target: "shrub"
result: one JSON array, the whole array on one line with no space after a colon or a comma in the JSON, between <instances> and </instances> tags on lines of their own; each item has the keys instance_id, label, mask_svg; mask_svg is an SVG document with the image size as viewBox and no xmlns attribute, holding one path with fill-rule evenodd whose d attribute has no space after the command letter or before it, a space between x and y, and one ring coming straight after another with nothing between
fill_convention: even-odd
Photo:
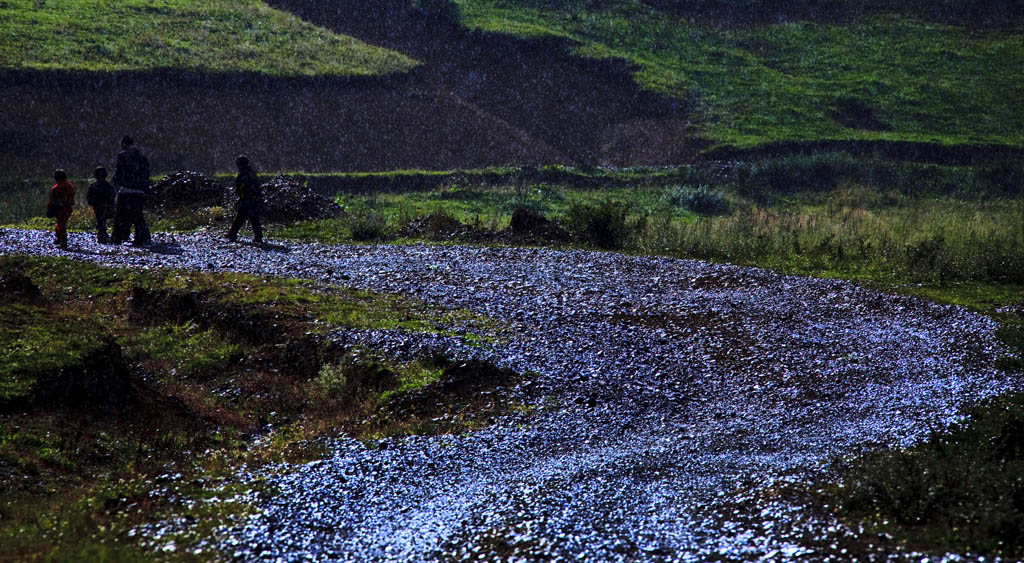
<instances>
[{"instance_id":1,"label":"shrub","mask_svg":"<svg viewBox=\"0 0 1024 563\"><path fill-rule=\"evenodd\" d=\"M375 214L357 216L352 218L349 226L351 238L356 241L372 241L387 239L387 226L385 220Z\"/></svg>"},{"instance_id":2,"label":"shrub","mask_svg":"<svg viewBox=\"0 0 1024 563\"><path fill-rule=\"evenodd\" d=\"M843 179L857 179L864 173L866 165L855 157L847 153L830 152L807 155L793 155L741 164L736 171L738 186L743 194L752 197L772 193L783 194L804 191L830 191L841 183Z\"/></svg>"},{"instance_id":3,"label":"shrub","mask_svg":"<svg viewBox=\"0 0 1024 563\"><path fill-rule=\"evenodd\" d=\"M626 218L627 213L625 208L619 204L608 201L596 206L583 203L573 203L566 212L566 227L576 240L605 249L621 249L625 242L627 233Z\"/></svg>"},{"instance_id":4,"label":"shrub","mask_svg":"<svg viewBox=\"0 0 1024 563\"><path fill-rule=\"evenodd\" d=\"M310 393L312 398L322 401L331 401L339 399L347 389L348 385L348 379L345 372L344 366L337 364L325 364L321 368L316 378L313 379L310 386Z\"/></svg>"},{"instance_id":5,"label":"shrub","mask_svg":"<svg viewBox=\"0 0 1024 563\"><path fill-rule=\"evenodd\" d=\"M1016 559L1024 554L1024 537L1020 534L1024 521L1024 481L1019 477L1024 469L1024 395L1012 394L995 399L975 409L966 422L943 433L934 433L928 440L910 448L868 453L841 469L842 486L833 489L841 513L850 518L864 520L887 531L902 531L915 547L937 550L966 550Z\"/></svg>"},{"instance_id":6,"label":"shrub","mask_svg":"<svg viewBox=\"0 0 1024 563\"><path fill-rule=\"evenodd\" d=\"M702 215L724 215L730 213L732 207L719 192L711 190L705 185L700 185L696 187L686 186L678 186L670 188L666 195L669 204L674 207L687 209Z\"/></svg>"},{"instance_id":7,"label":"shrub","mask_svg":"<svg viewBox=\"0 0 1024 563\"><path fill-rule=\"evenodd\" d=\"M512 213L510 221L510 227L514 233L528 233L546 225L549 221L538 211L530 207L520 205L516 207Z\"/></svg>"}]
</instances>

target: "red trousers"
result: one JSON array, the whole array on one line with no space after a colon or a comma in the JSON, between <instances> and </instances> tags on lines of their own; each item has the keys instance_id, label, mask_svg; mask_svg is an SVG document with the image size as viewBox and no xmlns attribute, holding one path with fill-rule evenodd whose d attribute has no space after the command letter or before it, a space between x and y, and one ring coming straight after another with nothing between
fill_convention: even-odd
<instances>
[{"instance_id":1,"label":"red trousers","mask_svg":"<svg viewBox=\"0 0 1024 563\"><path fill-rule=\"evenodd\" d=\"M67 226L73 211L73 207L69 206L62 206L57 214L55 232L55 244L62 246L67 246Z\"/></svg>"}]
</instances>

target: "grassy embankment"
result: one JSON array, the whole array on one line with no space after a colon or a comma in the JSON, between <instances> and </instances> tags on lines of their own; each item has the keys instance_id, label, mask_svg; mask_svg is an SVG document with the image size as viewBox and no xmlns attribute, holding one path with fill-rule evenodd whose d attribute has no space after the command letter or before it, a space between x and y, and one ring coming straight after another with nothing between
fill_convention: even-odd
<instances>
[{"instance_id":1,"label":"grassy embankment","mask_svg":"<svg viewBox=\"0 0 1024 563\"><path fill-rule=\"evenodd\" d=\"M225 74L249 73L272 76L373 76L406 72L418 64L405 56L318 28L256 0L216 0L212 1L182 0L103 2L76 0L8 0L0 4L0 69L77 71L97 73L165 71Z\"/></svg>"},{"instance_id":2,"label":"grassy embankment","mask_svg":"<svg viewBox=\"0 0 1024 563\"><path fill-rule=\"evenodd\" d=\"M629 2L617 0L554 3L545 1L456 0L464 24L471 28L526 37L563 37L577 43L576 52L586 57L623 59L637 66L635 79L642 87L675 99L688 108L699 134L717 145L749 147L776 141L880 140L925 142L946 145L1024 145L1024 33L991 28L968 18L940 20L939 15L955 13L972 2L921 3L841 2L818 8L818 14L841 14L827 21L811 21L794 14L785 24L773 16L782 3L740 0L709 2ZM1019 3L994 15L1018 21L1023 12ZM716 25L715 19L728 12L733 15L728 25ZM648 6L665 4L664 12ZM682 13L695 15L684 20Z\"/></svg>"},{"instance_id":3,"label":"grassy embankment","mask_svg":"<svg viewBox=\"0 0 1024 563\"><path fill-rule=\"evenodd\" d=\"M488 322L464 311L444 312L404 298L305 282L247 275L186 272L143 272L105 268L67 259L0 256L0 481L0 558L18 560L151 560L154 549L177 545L165 558L186 558L213 529L247 512L246 496L260 493L241 489L230 477L239 465L286 459L297 461L319 453L309 439L343 432L366 439L391 434L453 432L471 428L512 407L461 396L431 395L430 405L415 411L393 409L389 406L434 383L466 368L440 356L400 363L376 356L372 350L336 346L324 335L344 327L439 332L472 341L491 332ZM160 535L130 529L172 519L195 524ZM476 365L470 377L488 377L492 368Z\"/></svg>"}]
</instances>

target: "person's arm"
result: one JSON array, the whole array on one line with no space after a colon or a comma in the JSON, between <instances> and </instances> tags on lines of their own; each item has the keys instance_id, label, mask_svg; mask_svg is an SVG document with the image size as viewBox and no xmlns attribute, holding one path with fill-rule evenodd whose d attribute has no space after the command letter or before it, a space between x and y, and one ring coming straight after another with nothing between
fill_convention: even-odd
<instances>
[{"instance_id":1,"label":"person's arm","mask_svg":"<svg viewBox=\"0 0 1024 563\"><path fill-rule=\"evenodd\" d=\"M119 153L116 161L114 174L112 178L113 184L119 186L123 186L124 178L123 179L125 168L124 153Z\"/></svg>"}]
</instances>

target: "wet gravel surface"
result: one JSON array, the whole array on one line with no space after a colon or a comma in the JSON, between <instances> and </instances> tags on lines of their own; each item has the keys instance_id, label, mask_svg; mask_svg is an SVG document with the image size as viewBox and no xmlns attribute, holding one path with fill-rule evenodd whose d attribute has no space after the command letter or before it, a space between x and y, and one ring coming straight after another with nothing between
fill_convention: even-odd
<instances>
[{"instance_id":1,"label":"wet gravel surface","mask_svg":"<svg viewBox=\"0 0 1024 563\"><path fill-rule=\"evenodd\" d=\"M847 282L783 276L766 271L682 260L579 251L441 246L340 246L287 244L264 249L223 243L200 235L164 236L152 249L100 246L84 234L73 235L70 253L49 246L50 233L0 230L0 253L59 254L116 266L238 271L307 278L356 287L406 294L446 307L465 308L494 319L503 326L485 346L467 346L457 339L374 331L339 333L336 338L367 343L399 355L413 354L422 347L446 348L457 357L480 357L517 370L539 373L513 392L518 402L536 407L469 435L391 439L372 445L345 439L330 440L332 457L304 465L278 467L268 478L279 490L246 525L224 532L221 545L241 560L385 560L572 559L630 561L797 559L912 558L883 542L856 557L844 547L855 533L789 503L760 494L779 483L818 477L833 457L883 445L907 444L954 420L966 405L1021 385L992 367L997 351L993 321L962 309L864 290Z\"/></svg>"}]
</instances>

